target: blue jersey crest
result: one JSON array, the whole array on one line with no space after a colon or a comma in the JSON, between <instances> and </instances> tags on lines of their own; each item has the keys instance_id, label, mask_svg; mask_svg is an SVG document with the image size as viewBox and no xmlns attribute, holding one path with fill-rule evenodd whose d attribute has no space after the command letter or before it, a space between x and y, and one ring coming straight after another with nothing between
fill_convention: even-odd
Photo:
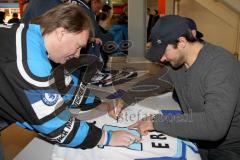
<instances>
[{"instance_id":1,"label":"blue jersey crest","mask_svg":"<svg viewBox=\"0 0 240 160\"><path fill-rule=\"evenodd\" d=\"M60 97L59 94L55 93L42 93L42 100L45 105L51 106L55 105Z\"/></svg>"}]
</instances>

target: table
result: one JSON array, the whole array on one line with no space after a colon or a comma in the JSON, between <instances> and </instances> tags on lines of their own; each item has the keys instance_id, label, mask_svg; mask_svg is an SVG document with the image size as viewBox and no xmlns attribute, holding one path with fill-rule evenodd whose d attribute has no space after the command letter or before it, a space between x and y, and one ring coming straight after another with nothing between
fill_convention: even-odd
<instances>
[{"instance_id":1,"label":"table","mask_svg":"<svg viewBox=\"0 0 240 160\"><path fill-rule=\"evenodd\" d=\"M122 147L108 147L108 146L103 149L96 147L92 149L85 150L69 148L61 147L49 143L35 137L13 160L39 160L45 159L60 160L82 160L80 159L89 160L113 160L111 159L126 160L134 159L143 160L156 160L154 159L163 160L180 160L184 159L197 160L201 159L197 151L197 147L193 143L175 138L169 136L158 132L151 132L149 135L142 137L142 141L143 151L138 151L130 150L126 148ZM175 111L179 108L178 104L172 99L172 94L171 92L156 97L152 97L126 108L123 113L123 117L119 121L118 123L113 119L109 117L102 111L96 109L91 111L83 112L79 114L79 119L89 119L89 121L96 121L96 126L101 127L105 124L109 124L117 126L125 127L131 124L145 116L149 114L159 113L163 113L167 110L168 112ZM90 119L87 115L96 115Z\"/></svg>"}]
</instances>

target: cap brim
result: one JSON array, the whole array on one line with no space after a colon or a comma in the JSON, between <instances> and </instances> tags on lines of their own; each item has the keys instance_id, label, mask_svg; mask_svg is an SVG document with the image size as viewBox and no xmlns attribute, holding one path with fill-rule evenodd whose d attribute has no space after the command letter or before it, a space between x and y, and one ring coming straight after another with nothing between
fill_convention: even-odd
<instances>
[{"instance_id":1,"label":"cap brim","mask_svg":"<svg viewBox=\"0 0 240 160\"><path fill-rule=\"evenodd\" d=\"M197 31L196 34L197 39L198 38L202 38L204 36L201 32Z\"/></svg>"},{"instance_id":2,"label":"cap brim","mask_svg":"<svg viewBox=\"0 0 240 160\"><path fill-rule=\"evenodd\" d=\"M151 61L154 62L159 62L161 57L162 57L168 44L158 44L160 45L153 46L149 49L145 56L145 58L146 58Z\"/></svg>"}]
</instances>

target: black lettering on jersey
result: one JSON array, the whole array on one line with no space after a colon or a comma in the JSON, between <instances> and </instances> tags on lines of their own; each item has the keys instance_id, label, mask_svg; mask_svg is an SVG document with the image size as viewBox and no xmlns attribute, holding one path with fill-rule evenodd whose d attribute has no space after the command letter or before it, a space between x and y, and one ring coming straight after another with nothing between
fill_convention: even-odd
<instances>
[{"instance_id":1,"label":"black lettering on jersey","mask_svg":"<svg viewBox=\"0 0 240 160\"><path fill-rule=\"evenodd\" d=\"M65 128L70 129L71 129L72 124L73 120L73 118L70 118L68 122L65 124Z\"/></svg>"},{"instance_id":2,"label":"black lettering on jersey","mask_svg":"<svg viewBox=\"0 0 240 160\"><path fill-rule=\"evenodd\" d=\"M68 132L64 130L63 131L60 136L56 138L56 140L57 142L61 143L61 142L68 134Z\"/></svg>"},{"instance_id":3,"label":"black lettering on jersey","mask_svg":"<svg viewBox=\"0 0 240 160\"><path fill-rule=\"evenodd\" d=\"M70 118L67 123L66 123L64 128L60 135L57 136L57 137L50 139L53 141L57 141L59 143L63 143L67 136L71 131L71 126L73 125L74 119L75 118Z\"/></svg>"},{"instance_id":4,"label":"black lettering on jersey","mask_svg":"<svg viewBox=\"0 0 240 160\"><path fill-rule=\"evenodd\" d=\"M76 107L80 105L86 90L86 86L85 85L81 83L78 90L72 103L72 105Z\"/></svg>"},{"instance_id":5,"label":"black lettering on jersey","mask_svg":"<svg viewBox=\"0 0 240 160\"><path fill-rule=\"evenodd\" d=\"M169 144L165 143L156 143L152 142L152 147L155 148L169 148Z\"/></svg>"},{"instance_id":6,"label":"black lettering on jersey","mask_svg":"<svg viewBox=\"0 0 240 160\"><path fill-rule=\"evenodd\" d=\"M163 134L161 133L157 135L150 135L150 139L155 139L166 140L168 138Z\"/></svg>"},{"instance_id":7,"label":"black lettering on jersey","mask_svg":"<svg viewBox=\"0 0 240 160\"><path fill-rule=\"evenodd\" d=\"M165 135L161 133L158 134L150 135L150 139L152 139L157 140L155 139L160 140L167 140L167 139L166 135ZM155 148L169 148L169 144L161 142L162 143L158 143L152 142L152 147Z\"/></svg>"}]
</instances>

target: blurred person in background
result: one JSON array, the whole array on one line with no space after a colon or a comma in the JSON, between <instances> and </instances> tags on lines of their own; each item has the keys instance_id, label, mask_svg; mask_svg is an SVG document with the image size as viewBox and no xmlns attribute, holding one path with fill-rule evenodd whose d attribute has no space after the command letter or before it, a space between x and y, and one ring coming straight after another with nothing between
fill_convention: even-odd
<instances>
[{"instance_id":1,"label":"blurred person in background","mask_svg":"<svg viewBox=\"0 0 240 160\"><path fill-rule=\"evenodd\" d=\"M19 23L20 21L20 19L18 17L18 13L14 13L13 12L12 17L8 22L9 23Z\"/></svg>"},{"instance_id":2,"label":"blurred person in background","mask_svg":"<svg viewBox=\"0 0 240 160\"><path fill-rule=\"evenodd\" d=\"M0 12L0 24L5 24L4 19L5 21L5 12L1 11Z\"/></svg>"}]
</instances>

